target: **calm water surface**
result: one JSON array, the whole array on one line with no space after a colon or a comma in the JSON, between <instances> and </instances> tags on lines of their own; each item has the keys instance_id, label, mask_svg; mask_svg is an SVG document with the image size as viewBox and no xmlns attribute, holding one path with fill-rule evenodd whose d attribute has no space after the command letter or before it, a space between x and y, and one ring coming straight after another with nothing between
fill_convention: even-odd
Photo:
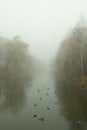
<instances>
[{"instance_id":1,"label":"calm water surface","mask_svg":"<svg viewBox=\"0 0 87 130\"><path fill-rule=\"evenodd\" d=\"M65 80L63 76L62 77L60 76L61 82L62 80L62 84L60 83L56 85L53 77L48 68L44 68L41 72L34 76L34 78L30 81L26 80L25 75L24 77L12 79L12 78L5 81L4 80L0 82L1 89L0 94L0 130L87 130L87 126L86 122L87 116L87 106L86 95L87 97L86 91L79 91L78 95L77 96L77 91L76 89L72 87L71 83L68 82L67 86L65 82L63 82Z\"/></svg>"}]
</instances>

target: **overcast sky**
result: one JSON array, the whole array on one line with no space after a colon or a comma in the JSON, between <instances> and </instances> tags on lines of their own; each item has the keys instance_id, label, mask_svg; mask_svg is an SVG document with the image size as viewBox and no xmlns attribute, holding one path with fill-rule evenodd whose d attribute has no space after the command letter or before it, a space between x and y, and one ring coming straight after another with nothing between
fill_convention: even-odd
<instances>
[{"instance_id":1,"label":"overcast sky","mask_svg":"<svg viewBox=\"0 0 87 130\"><path fill-rule=\"evenodd\" d=\"M22 38L22 39L28 43L29 43L31 51L34 55L42 59L43 60L47 60L53 57L53 54L54 56L56 52L59 44L62 39L66 36L68 31L72 28L79 19L81 13L87 16L87 0L0 0L0 36L5 36L3 37L11 38L16 35L20 35Z\"/></svg>"}]
</instances>

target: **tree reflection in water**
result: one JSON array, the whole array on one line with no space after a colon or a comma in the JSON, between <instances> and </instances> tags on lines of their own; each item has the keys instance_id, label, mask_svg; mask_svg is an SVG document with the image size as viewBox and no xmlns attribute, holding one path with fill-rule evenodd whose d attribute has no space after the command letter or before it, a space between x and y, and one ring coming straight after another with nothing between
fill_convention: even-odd
<instances>
[{"instance_id":1,"label":"tree reflection in water","mask_svg":"<svg viewBox=\"0 0 87 130\"><path fill-rule=\"evenodd\" d=\"M2 84L2 88L0 92L1 96L0 94L1 97L0 98L1 99L0 102L0 111L3 112L5 110L9 110L13 112L17 112L19 108L23 106L26 100L26 90L28 86L29 88L30 80L28 78L28 74L27 76L23 75L25 76L17 78L16 77L12 79L13 78L8 78L6 81L0 81L1 85ZM1 83L3 82L3 84Z\"/></svg>"},{"instance_id":2,"label":"tree reflection in water","mask_svg":"<svg viewBox=\"0 0 87 130\"><path fill-rule=\"evenodd\" d=\"M0 38L0 97L1 95L0 102L0 109L1 111L6 110L14 110L14 111L18 110L19 106L20 108L21 106L25 100L26 87L27 85L29 86L30 81L32 78L33 74L32 72L33 58L30 53L29 46L17 36L12 39Z\"/></svg>"},{"instance_id":3,"label":"tree reflection in water","mask_svg":"<svg viewBox=\"0 0 87 130\"><path fill-rule=\"evenodd\" d=\"M66 76L60 75L58 76L57 74L57 82L56 86L57 84L56 89L57 95L61 108L60 107L61 113L61 115L62 113L64 117L69 121L71 125L70 126L71 129L76 130L83 130L87 129L87 86L84 86L80 85L75 81L65 77Z\"/></svg>"}]
</instances>

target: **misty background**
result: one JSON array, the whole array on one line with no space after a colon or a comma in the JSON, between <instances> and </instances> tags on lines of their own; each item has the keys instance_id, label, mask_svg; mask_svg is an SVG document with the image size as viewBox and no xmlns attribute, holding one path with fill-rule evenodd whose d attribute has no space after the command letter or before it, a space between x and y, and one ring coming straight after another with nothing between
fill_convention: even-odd
<instances>
[{"instance_id":1,"label":"misty background","mask_svg":"<svg viewBox=\"0 0 87 130\"><path fill-rule=\"evenodd\" d=\"M0 0L0 36L3 37L11 38L15 36L16 35L20 35L25 42L29 43L31 52L39 59L42 59L42 61L48 62L49 59L54 57L61 40L65 37L69 30L75 25L79 18L81 14L87 15L87 11L86 9L87 5L87 1L85 0L40 0L4 0Z\"/></svg>"},{"instance_id":2,"label":"misty background","mask_svg":"<svg viewBox=\"0 0 87 130\"><path fill-rule=\"evenodd\" d=\"M50 129L59 130L87 130L87 80L87 68L86 70L87 62L87 22L85 27L84 21L87 16L87 0L0 0L0 130L30 130L52 130ZM79 18L83 18L82 25L77 26L78 21L81 22Z\"/></svg>"}]
</instances>

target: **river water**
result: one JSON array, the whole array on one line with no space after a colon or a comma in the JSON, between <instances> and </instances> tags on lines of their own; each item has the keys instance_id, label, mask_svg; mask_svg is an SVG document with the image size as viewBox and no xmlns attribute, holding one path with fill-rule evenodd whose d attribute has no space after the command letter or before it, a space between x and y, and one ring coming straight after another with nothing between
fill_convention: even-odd
<instances>
[{"instance_id":1,"label":"river water","mask_svg":"<svg viewBox=\"0 0 87 130\"><path fill-rule=\"evenodd\" d=\"M55 81L49 68L50 67L44 67L41 72L37 73L29 83L26 83L23 79L19 81L17 80L10 82L10 85L6 84L9 87L3 89L3 87L5 83L3 80L1 83L1 91L0 110L0 130L85 130L87 129L86 124L86 117L84 121L84 110L82 110L80 111L81 115L81 118L79 117L80 118L77 117L79 114L75 117L74 117L79 110L76 113L74 112L78 107L75 108L73 104L72 107L73 108L71 111L70 104L70 99L71 101L77 99L73 93L72 95L72 91L73 90L69 91L70 94L68 94L68 91L62 87L61 86L62 89L61 90L59 86L59 91L60 93L57 93L57 91ZM76 103L75 101L75 106L77 105L79 101L77 101ZM66 95L68 95L69 101L67 101L67 97ZM73 115L69 117L71 118L66 118L70 116L68 115ZM83 118L82 122L81 119L82 118ZM62 97L63 95L63 98L60 97ZM70 98L72 97L73 99ZM73 97L74 95L74 99ZM68 108L69 106L69 110Z\"/></svg>"}]
</instances>

